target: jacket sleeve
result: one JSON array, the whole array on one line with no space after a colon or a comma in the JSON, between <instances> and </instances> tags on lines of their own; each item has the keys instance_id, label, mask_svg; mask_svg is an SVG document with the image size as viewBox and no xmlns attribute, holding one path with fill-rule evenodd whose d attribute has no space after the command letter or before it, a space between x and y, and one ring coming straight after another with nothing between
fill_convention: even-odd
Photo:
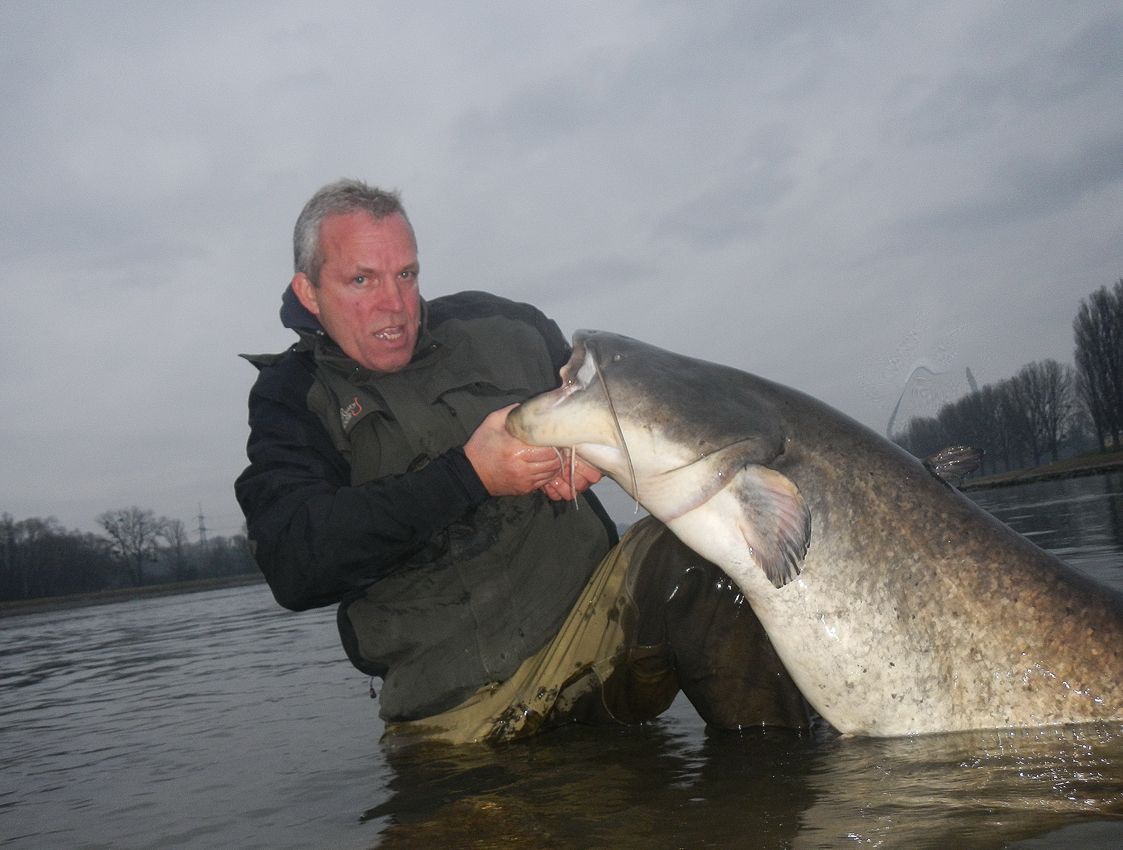
<instances>
[{"instance_id":1,"label":"jacket sleeve","mask_svg":"<svg viewBox=\"0 0 1123 850\"><path fill-rule=\"evenodd\" d=\"M461 448L453 449L416 471L377 480L355 487L350 486L350 468L305 400L313 378L311 357L292 352L261 371L250 396L248 457L251 463L235 483L235 493L245 515L256 560L280 605L295 611L330 604L385 577L470 508L481 504L489 496Z\"/></svg>"}]
</instances>

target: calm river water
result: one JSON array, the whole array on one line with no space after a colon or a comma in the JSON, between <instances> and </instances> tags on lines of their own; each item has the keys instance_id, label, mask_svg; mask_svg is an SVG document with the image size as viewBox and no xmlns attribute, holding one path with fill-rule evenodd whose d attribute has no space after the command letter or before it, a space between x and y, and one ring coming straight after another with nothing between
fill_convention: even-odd
<instances>
[{"instance_id":1,"label":"calm river water","mask_svg":"<svg viewBox=\"0 0 1123 850\"><path fill-rule=\"evenodd\" d=\"M366 679L350 667L339 648L331 611L290 614L276 607L263 585L0 619L0 845L18 850L45 848L420 848L497 847L558 848L853 848L1123 848L1123 726L869 740L774 732L709 735L684 699L653 725L621 729L568 728L507 749L437 748L392 752L378 742L382 730ZM1107 584L1123 590L1123 475L1110 475L976 493L972 497L1036 542Z\"/></svg>"}]
</instances>

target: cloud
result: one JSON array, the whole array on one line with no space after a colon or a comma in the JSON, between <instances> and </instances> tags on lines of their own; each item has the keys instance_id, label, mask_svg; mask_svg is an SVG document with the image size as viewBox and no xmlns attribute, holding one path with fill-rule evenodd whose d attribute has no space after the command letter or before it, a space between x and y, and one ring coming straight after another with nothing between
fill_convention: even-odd
<instances>
[{"instance_id":1,"label":"cloud","mask_svg":"<svg viewBox=\"0 0 1123 850\"><path fill-rule=\"evenodd\" d=\"M666 213L656 225L653 238L680 237L703 249L721 248L733 241L752 238L759 231L767 214L788 196L796 182L791 163L794 151L790 143L783 141L786 131L782 128L768 128L762 140L755 140L748 145L740 158L724 167L722 177L712 181L712 186ZM767 137L774 132L777 138Z\"/></svg>"},{"instance_id":2,"label":"cloud","mask_svg":"<svg viewBox=\"0 0 1123 850\"><path fill-rule=\"evenodd\" d=\"M918 219L912 224L916 229L969 232L977 236L1022 221L1051 216L1071 208L1089 194L1098 192L1123 181L1123 134L1110 138L1085 141L1077 149L1058 158L1048 158L1038 155L1020 156L997 166L981 192L971 199L950 204L936 213Z\"/></svg>"},{"instance_id":3,"label":"cloud","mask_svg":"<svg viewBox=\"0 0 1123 850\"><path fill-rule=\"evenodd\" d=\"M1084 100L1116 97L1123 78L1123 14L1113 11L1076 26L1075 31L1065 32L1064 21L1051 23L1047 34L1041 36L1033 30L1040 22L1030 15L1020 21L1006 16L990 22L976 38L966 69L930 78L908 73L891 96L900 110L886 121L885 130L889 137L911 144L929 144L954 138L962 138L1008 123L1025 123L1027 116L1039 116ZM993 59L985 54L993 49Z\"/></svg>"},{"instance_id":4,"label":"cloud","mask_svg":"<svg viewBox=\"0 0 1123 850\"><path fill-rule=\"evenodd\" d=\"M133 503L188 520L202 503L209 523L236 528L240 521L229 487L244 462L245 400L254 372L235 353L282 350L292 339L276 320L280 294L291 275L290 234L297 211L318 186L343 175L401 189L419 234L426 295L480 287L541 305L566 329L601 327L755 371L804 389L881 428L899 390L895 371L875 400L865 390L922 310L933 339L956 327L957 358L990 382L1030 360L1071 354L1070 318L1081 295L1123 274L1123 116L1117 106L1123 68L1123 17L1111 2L1008 4L671 2L644 0L542 4L278 0L274 2L159 4L122 0L108 3L0 4L0 286L5 287L5 334L0 339L0 512L49 514L89 529L97 512Z\"/></svg>"}]
</instances>

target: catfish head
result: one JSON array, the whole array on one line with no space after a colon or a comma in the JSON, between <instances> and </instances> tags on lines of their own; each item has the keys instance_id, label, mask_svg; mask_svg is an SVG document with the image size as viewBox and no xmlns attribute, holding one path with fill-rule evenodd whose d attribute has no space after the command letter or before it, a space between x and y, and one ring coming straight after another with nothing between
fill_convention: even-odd
<instances>
[{"instance_id":1,"label":"catfish head","mask_svg":"<svg viewBox=\"0 0 1123 850\"><path fill-rule=\"evenodd\" d=\"M772 403L752 385L753 377L730 368L686 357L617 334L584 330L574 334L572 357L561 371L561 387L527 401L511 412L506 424L511 435L533 445L573 448L574 453L612 478L652 514L669 525L706 505L717 494L730 489L747 545L775 584L795 576L808 540L810 517L793 483L765 465L784 452L784 439L780 419ZM777 523L785 528L782 543L776 543Z\"/></svg>"},{"instance_id":2,"label":"catfish head","mask_svg":"<svg viewBox=\"0 0 1123 850\"><path fill-rule=\"evenodd\" d=\"M516 438L533 445L573 448L578 456L615 479L629 471L629 461L619 419L601 369L597 363L597 349L582 345L583 336L596 332L578 331L575 335L571 358L560 371L561 387L524 402L507 417L507 429Z\"/></svg>"}]
</instances>

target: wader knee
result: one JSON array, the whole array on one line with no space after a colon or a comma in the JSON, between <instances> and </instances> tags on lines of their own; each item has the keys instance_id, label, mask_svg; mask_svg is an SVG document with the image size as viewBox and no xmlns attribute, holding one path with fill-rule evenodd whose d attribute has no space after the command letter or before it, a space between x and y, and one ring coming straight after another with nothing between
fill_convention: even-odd
<instances>
[{"instance_id":1,"label":"wader knee","mask_svg":"<svg viewBox=\"0 0 1123 850\"><path fill-rule=\"evenodd\" d=\"M670 654L677 683L707 724L716 728L729 729L761 725L808 728L811 715L809 707L784 667L757 617L737 586L716 566L691 550L666 529L651 547L641 565L633 593L638 609L637 650L659 646L661 660Z\"/></svg>"},{"instance_id":2,"label":"wader knee","mask_svg":"<svg viewBox=\"0 0 1123 850\"><path fill-rule=\"evenodd\" d=\"M656 718L670 707L679 691L676 675L674 654L664 635L660 591L643 578L651 549L662 544L667 529L653 517L647 517L639 521L631 533L639 532L638 541L627 555L633 560L627 565L629 603L620 608L620 624L623 628L624 640L611 673L603 681L591 670L577 676L563 687L555 708L548 720L549 726L574 721L593 725L641 723Z\"/></svg>"}]
</instances>

